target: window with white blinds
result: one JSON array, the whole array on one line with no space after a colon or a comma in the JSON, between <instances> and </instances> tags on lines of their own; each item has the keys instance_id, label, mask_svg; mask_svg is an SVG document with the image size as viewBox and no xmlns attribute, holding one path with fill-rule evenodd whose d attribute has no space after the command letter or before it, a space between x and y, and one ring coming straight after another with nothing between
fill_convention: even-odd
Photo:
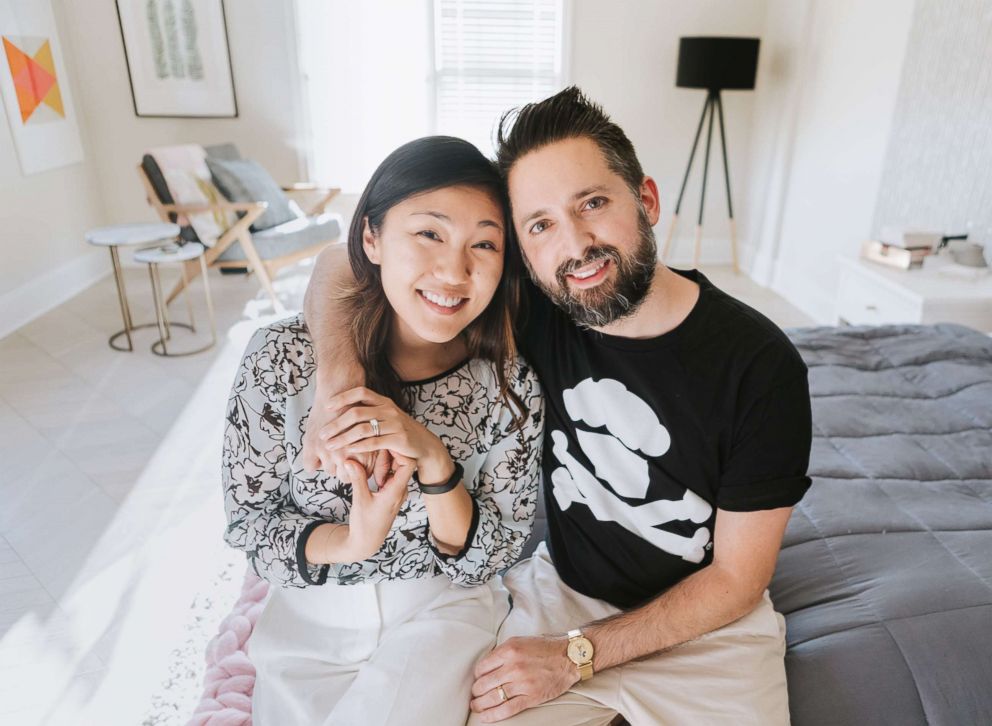
<instances>
[{"instance_id":1,"label":"window with white blinds","mask_svg":"<svg viewBox=\"0 0 992 726\"><path fill-rule=\"evenodd\" d=\"M566 0L434 0L434 56L435 132L462 137L477 145L487 156L492 154L496 123L503 112L510 108L551 95L562 88L564 81L564 17Z\"/></svg>"}]
</instances>

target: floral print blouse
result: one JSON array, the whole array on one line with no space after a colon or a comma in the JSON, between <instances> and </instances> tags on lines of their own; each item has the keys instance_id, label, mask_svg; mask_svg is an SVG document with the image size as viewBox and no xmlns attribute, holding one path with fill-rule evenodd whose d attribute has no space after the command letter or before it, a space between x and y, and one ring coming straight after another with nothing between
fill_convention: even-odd
<instances>
[{"instance_id":1,"label":"floral print blouse","mask_svg":"<svg viewBox=\"0 0 992 726\"><path fill-rule=\"evenodd\" d=\"M509 384L524 404L521 427L514 427L511 412L499 397L494 364L474 358L432 379L408 383L414 417L440 438L465 471L464 482L473 499L473 516L465 547L456 556L440 553L429 531L426 509L417 485L411 480L408 494L380 551L370 559L350 564L313 565L304 558L307 536L322 522L348 523L352 487L322 472L305 472L296 463L314 395L316 364L310 336L302 314L259 328L250 340L234 382L227 407L222 474L227 522L225 542L245 552L258 575L273 584L289 587L321 585L330 580L342 585L445 575L454 583L465 586L481 585L516 561L530 533L535 513L543 423L543 401L535 372L519 357L510 371Z\"/></svg>"}]
</instances>

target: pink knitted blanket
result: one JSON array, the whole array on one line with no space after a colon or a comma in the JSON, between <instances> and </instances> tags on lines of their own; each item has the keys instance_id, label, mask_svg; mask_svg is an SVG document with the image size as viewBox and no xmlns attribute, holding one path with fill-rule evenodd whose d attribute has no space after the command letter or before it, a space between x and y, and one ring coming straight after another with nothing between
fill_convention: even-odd
<instances>
[{"instance_id":1,"label":"pink knitted blanket","mask_svg":"<svg viewBox=\"0 0 992 726\"><path fill-rule=\"evenodd\" d=\"M206 648L206 668L203 694L187 726L251 726L251 701L255 680L256 671L247 654L247 641L262 610L270 585L261 579L249 568L243 583L241 593L230 614L220 624L217 632Z\"/></svg>"}]
</instances>

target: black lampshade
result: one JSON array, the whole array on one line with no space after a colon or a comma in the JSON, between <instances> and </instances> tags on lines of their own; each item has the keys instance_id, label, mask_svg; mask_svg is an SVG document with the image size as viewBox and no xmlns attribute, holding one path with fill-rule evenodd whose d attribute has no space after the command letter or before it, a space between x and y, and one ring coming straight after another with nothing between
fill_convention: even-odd
<instances>
[{"instance_id":1,"label":"black lampshade","mask_svg":"<svg viewBox=\"0 0 992 726\"><path fill-rule=\"evenodd\" d=\"M682 37L680 41L676 86L687 88L701 88L715 90L749 90L754 89L760 40L756 38L728 37Z\"/></svg>"}]
</instances>

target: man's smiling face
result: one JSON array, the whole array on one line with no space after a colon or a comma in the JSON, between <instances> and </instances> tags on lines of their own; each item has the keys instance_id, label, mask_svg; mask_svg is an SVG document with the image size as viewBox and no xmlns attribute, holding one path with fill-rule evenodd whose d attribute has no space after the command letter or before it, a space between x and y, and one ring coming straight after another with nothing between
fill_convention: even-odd
<instances>
[{"instance_id":1,"label":"man's smiling face","mask_svg":"<svg viewBox=\"0 0 992 726\"><path fill-rule=\"evenodd\" d=\"M658 219L659 208L657 186L646 176L636 196L621 176L611 169L596 143L585 136L550 143L520 157L509 170L508 183L515 227L526 264L534 282L579 325L601 327L634 313L650 287L657 261L656 245L651 227Z\"/></svg>"}]
</instances>

